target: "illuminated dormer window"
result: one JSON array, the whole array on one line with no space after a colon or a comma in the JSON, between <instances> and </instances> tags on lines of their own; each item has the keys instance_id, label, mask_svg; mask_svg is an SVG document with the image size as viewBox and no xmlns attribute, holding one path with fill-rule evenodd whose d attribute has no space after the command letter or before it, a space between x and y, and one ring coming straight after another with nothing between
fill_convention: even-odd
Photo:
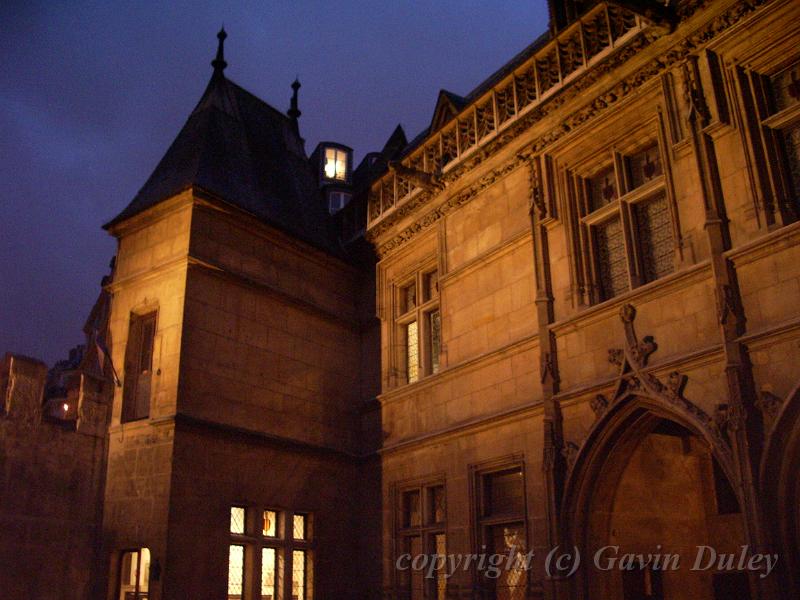
<instances>
[{"instance_id":1,"label":"illuminated dormer window","mask_svg":"<svg viewBox=\"0 0 800 600\"><path fill-rule=\"evenodd\" d=\"M324 159L324 174L327 179L333 179L343 181L347 180L348 162L348 154L345 150L334 148L326 148Z\"/></svg>"}]
</instances>

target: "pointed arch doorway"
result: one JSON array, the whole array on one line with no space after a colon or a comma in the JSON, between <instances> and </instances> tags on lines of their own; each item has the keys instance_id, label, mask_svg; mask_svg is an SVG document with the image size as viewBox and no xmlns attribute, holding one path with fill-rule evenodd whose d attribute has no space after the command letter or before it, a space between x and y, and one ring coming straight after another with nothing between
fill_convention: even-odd
<instances>
[{"instance_id":1,"label":"pointed arch doorway","mask_svg":"<svg viewBox=\"0 0 800 600\"><path fill-rule=\"evenodd\" d=\"M715 456L709 441L681 419L644 398L633 396L618 403L615 410L603 420L590 436L572 475L568 513L572 517L571 536L582 553L582 567L576 576L576 596L583 599L596 598L630 600L745 600L751 599L748 573L735 568L743 545L747 545L739 502L722 465ZM733 569L727 567L733 556Z\"/></svg>"}]
</instances>

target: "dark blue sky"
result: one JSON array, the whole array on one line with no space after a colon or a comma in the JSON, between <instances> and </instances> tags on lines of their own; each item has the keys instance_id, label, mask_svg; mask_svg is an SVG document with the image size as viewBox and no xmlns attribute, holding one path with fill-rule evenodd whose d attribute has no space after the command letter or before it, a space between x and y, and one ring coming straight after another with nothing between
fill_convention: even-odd
<instances>
[{"instance_id":1,"label":"dark blue sky","mask_svg":"<svg viewBox=\"0 0 800 600\"><path fill-rule=\"evenodd\" d=\"M547 19L546 0L502 1L431 0L427 2L263 1L224 7L222 2L38 2L0 1L0 353L9 350L39 357L51 364L82 339L81 328L116 244L100 227L127 204L147 178L197 102L209 78L218 29L223 22L229 35L226 42L227 76L280 110L287 110L293 77L300 77L301 130L309 153L319 140L334 140L354 147L357 159L369 150L380 148L397 123L402 123L410 139L429 123L439 88L465 94L545 30Z\"/></svg>"}]
</instances>

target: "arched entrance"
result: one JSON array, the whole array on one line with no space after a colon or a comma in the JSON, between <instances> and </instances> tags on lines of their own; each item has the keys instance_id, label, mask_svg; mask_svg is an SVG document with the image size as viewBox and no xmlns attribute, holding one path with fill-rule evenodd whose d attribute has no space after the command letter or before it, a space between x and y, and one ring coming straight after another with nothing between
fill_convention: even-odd
<instances>
[{"instance_id":1,"label":"arched entrance","mask_svg":"<svg viewBox=\"0 0 800 600\"><path fill-rule=\"evenodd\" d=\"M574 581L576 597L586 599L659 600L744 600L750 598L748 574L738 567L745 535L739 502L725 471L729 469L715 457L710 441L688 421L643 397L634 396L621 400L597 425L585 443L569 479L566 500L570 537L582 552L582 566Z\"/></svg>"},{"instance_id":2,"label":"arched entrance","mask_svg":"<svg viewBox=\"0 0 800 600\"><path fill-rule=\"evenodd\" d=\"M799 384L782 405L776 415L774 425L769 430L768 440L760 471L760 477L763 488L766 508L765 513L770 526L774 544L780 553L780 565L779 570L782 574L783 586L787 598L796 598L796 590L800 588L800 476L800 388Z\"/></svg>"}]
</instances>

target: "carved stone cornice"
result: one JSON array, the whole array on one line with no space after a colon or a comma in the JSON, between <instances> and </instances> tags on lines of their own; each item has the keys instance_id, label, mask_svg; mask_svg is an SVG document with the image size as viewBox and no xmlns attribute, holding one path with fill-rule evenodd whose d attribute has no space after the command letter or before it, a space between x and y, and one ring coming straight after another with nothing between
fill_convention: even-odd
<instances>
[{"instance_id":1,"label":"carved stone cornice","mask_svg":"<svg viewBox=\"0 0 800 600\"><path fill-rule=\"evenodd\" d=\"M771 0L742 0L695 31L680 39L670 48L596 97L590 102L560 120L558 125L536 139L530 146L523 148L506 164L493 170L471 186L432 211L424 215L387 241L378 245L376 250L379 257L383 257L407 242L417 234L437 221L448 212L470 201L484 189L529 160L532 154L541 152L575 129L594 119L626 98L647 82L684 62L691 53L697 50ZM568 102L579 96L603 77L629 60L660 37L657 31L645 29L624 46L597 65L562 91L530 111L473 154L441 176L441 183L450 187L465 174L495 155L532 126ZM415 196L368 230L366 236L369 241L375 242L405 217L415 212L441 192L432 193L421 189ZM677 9L682 19L695 12L702 2L692 1Z\"/></svg>"}]
</instances>

